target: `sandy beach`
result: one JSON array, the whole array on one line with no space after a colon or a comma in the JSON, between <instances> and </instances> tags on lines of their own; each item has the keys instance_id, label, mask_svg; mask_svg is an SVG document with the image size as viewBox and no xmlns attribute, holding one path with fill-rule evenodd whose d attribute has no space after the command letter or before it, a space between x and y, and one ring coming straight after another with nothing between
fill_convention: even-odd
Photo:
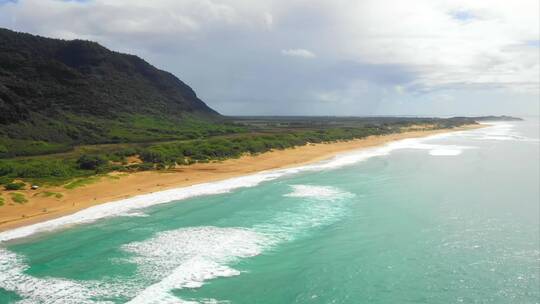
<instances>
[{"instance_id":1,"label":"sandy beach","mask_svg":"<svg viewBox=\"0 0 540 304\"><path fill-rule=\"evenodd\" d=\"M373 136L363 139L334 143L312 144L291 149L273 151L253 156L249 156L212 163L204 163L178 167L174 169L165 171L152 171L132 173L114 173L101 177L92 183L72 189L67 189L63 187L49 187L36 190L0 191L0 196L4 198L4 205L0 207L0 231L6 230L67 215L89 207L95 205L148 193L230 178L267 170L298 166L323 160L347 151L377 146L400 139L423 137L435 134L479 128L483 125L471 125L459 128L435 130L418 130L382 136ZM28 201L21 204L12 201L10 192L16 192L24 194Z\"/></svg>"}]
</instances>

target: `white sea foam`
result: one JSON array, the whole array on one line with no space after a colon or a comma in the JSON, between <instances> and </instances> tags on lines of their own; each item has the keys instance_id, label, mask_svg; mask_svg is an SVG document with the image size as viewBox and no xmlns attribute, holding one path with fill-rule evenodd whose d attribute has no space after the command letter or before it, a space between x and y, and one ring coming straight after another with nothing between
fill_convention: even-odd
<instances>
[{"instance_id":1,"label":"white sea foam","mask_svg":"<svg viewBox=\"0 0 540 304\"><path fill-rule=\"evenodd\" d=\"M516 125L508 122L493 121L491 122L482 122L481 124L487 127L472 130L468 130L453 132L443 133L427 137L426 139L434 139L457 138L465 138L471 140L494 141L511 141L532 142L539 143L539 138L532 138L524 136L516 130Z\"/></svg>"},{"instance_id":2,"label":"white sea foam","mask_svg":"<svg viewBox=\"0 0 540 304\"><path fill-rule=\"evenodd\" d=\"M258 255L267 241L265 237L250 230L239 228L197 227L164 232L149 240L123 245L123 249L136 255L130 261L137 264L139 275L154 283L140 292L129 303L133 304L140 303L184 303L169 292L174 289L191 288L198 288L207 280L219 277L226 277L239 275L240 271L225 265L238 259Z\"/></svg>"},{"instance_id":3,"label":"white sea foam","mask_svg":"<svg viewBox=\"0 0 540 304\"><path fill-rule=\"evenodd\" d=\"M405 149L417 149L430 150L443 149L462 150L470 147L427 144L423 141L441 137L436 135L419 139L406 139L393 142L379 147L369 148L342 154L325 161L299 167L284 169L272 170L216 182L199 184L191 186L141 195L130 198L97 205L67 216L7 231L0 233L0 242L26 237L39 232L50 231L61 228L67 225L93 222L102 218L125 215L147 207L197 196L225 193L239 188L256 186L262 182L269 181L287 175L295 174L300 172L333 169L357 163L373 157L387 155L394 150Z\"/></svg>"},{"instance_id":4,"label":"white sea foam","mask_svg":"<svg viewBox=\"0 0 540 304\"><path fill-rule=\"evenodd\" d=\"M442 137L436 136L431 137L420 140L416 139L409 139L389 144L391 145L395 145L394 149L406 149L423 150L427 150L430 155L437 156L443 156L441 155L450 156L454 156L459 155L465 150L469 149L473 149L476 147L467 146L453 145L431 144L422 142L428 140L440 139Z\"/></svg>"},{"instance_id":5,"label":"white sea foam","mask_svg":"<svg viewBox=\"0 0 540 304\"><path fill-rule=\"evenodd\" d=\"M522 135L518 133L515 129L515 125L505 122L486 122L486 124L490 126L485 128L475 130L471 132L466 133L465 136L476 140L499 141L510 141L533 142L538 143L540 139L534 138L530 138Z\"/></svg>"},{"instance_id":6,"label":"white sea foam","mask_svg":"<svg viewBox=\"0 0 540 304\"><path fill-rule=\"evenodd\" d=\"M334 187L324 186L302 185L291 185L293 191L283 196L288 197L300 198L289 205L289 208L276 214L273 218L265 222L256 225L251 229L267 237L268 241L266 246L271 247L283 242L291 241L308 233L314 228L328 225L337 221L341 218L346 215L347 205L355 196L355 194Z\"/></svg>"},{"instance_id":7,"label":"white sea foam","mask_svg":"<svg viewBox=\"0 0 540 304\"><path fill-rule=\"evenodd\" d=\"M122 216L131 217L148 217L149 215L143 212L139 211L131 211L133 212L128 212L123 214Z\"/></svg>"},{"instance_id":8,"label":"white sea foam","mask_svg":"<svg viewBox=\"0 0 540 304\"><path fill-rule=\"evenodd\" d=\"M337 199L352 195L351 193L342 191L337 188L329 186L324 186L302 185L292 185L293 191L285 195L289 197L306 197L325 200L330 199Z\"/></svg>"},{"instance_id":9,"label":"white sea foam","mask_svg":"<svg viewBox=\"0 0 540 304\"><path fill-rule=\"evenodd\" d=\"M119 281L108 279L101 281L78 281L46 277L39 278L23 273L28 267L20 257L12 252L0 247L0 288L17 293L23 298L18 304L45 304L52 303L81 304L93 303L104 304L113 302L96 300L101 298L122 297L130 298L136 295L129 303L198 303L182 300L170 293L172 289L191 288L198 288L207 280L215 278L239 275L241 272L226 265L238 259L258 255L267 242L266 237L255 232L241 228L196 227L163 232L148 240L126 244L121 248L135 256L123 261L138 264L138 274L130 279L125 278ZM212 299L205 299L200 303L220 303Z\"/></svg>"},{"instance_id":10,"label":"white sea foam","mask_svg":"<svg viewBox=\"0 0 540 304\"><path fill-rule=\"evenodd\" d=\"M462 150L456 149L433 149L429 151L429 154L435 156L453 156L460 155L462 152Z\"/></svg>"},{"instance_id":11,"label":"white sea foam","mask_svg":"<svg viewBox=\"0 0 540 304\"><path fill-rule=\"evenodd\" d=\"M230 228L204 227L186 228L159 233L151 239L124 245L122 249L135 255L127 260L138 265L138 277L142 277L151 282L155 282L138 293L129 303L133 304L144 303L191 303L177 298L170 291L174 289L199 288L208 280L220 277L227 277L239 275L240 271L228 265L239 259L258 255L264 250L285 242L292 240L314 228L334 222L345 213L344 203L355 195L334 187L305 185L293 185L293 191L286 196L311 199L297 204L291 204L289 210L278 213L272 218L251 228ZM219 303L213 299L205 299L206 303Z\"/></svg>"},{"instance_id":12,"label":"white sea foam","mask_svg":"<svg viewBox=\"0 0 540 304\"><path fill-rule=\"evenodd\" d=\"M14 253L4 249L0 248L0 287L6 290L15 292L24 298L16 303L23 304L56 303L76 304L97 303L113 303L108 301L102 302L89 300L96 295L92 290L74 281L54 278L37 278L23 273L29 267L23 263L21 258Z\"/></svg>"}]
</instances>

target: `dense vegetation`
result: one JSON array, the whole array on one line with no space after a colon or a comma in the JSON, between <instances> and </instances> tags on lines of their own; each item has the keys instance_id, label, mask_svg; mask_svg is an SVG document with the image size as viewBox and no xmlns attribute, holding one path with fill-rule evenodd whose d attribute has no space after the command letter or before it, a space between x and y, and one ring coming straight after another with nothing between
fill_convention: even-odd
<instances>
[{"instance_id":1,"label":"dense vegetation","mask_svg":"<svg viewBox=\"0 0 540 304\"><path fill-rule=\"evenodd\" d=\"M36 155L70 150L72 146L84 144L157 141L199 138L243 131L237 127L221 123L222 117L199 99L190 87L171 74L157 69L138 57L111 51L94 42L78 40L69 41L47 38L0 29L0 157L10 157L26 155Z\"/></svg>"},{"instance_id":2,"label":"dense vegetation","mask_svg":"<svg viewBox=\"0 0 540 304\"><path fill-rule=\"evenodd\" d=\"M308 128L311 123L304 124L302 128L295 130L288 128L279 129L271 128L255 128L249 125L253 133L222 136L216 136L211 138L176 141L143 145L138 145L127 147L123 146L103 152L62 154L57 157L53 156L46 156L20 159L12 159L0 160L0 183L7 184L18 178L39 183L53 183L64 182L70 179L115 171L134 171L167 169L180 165L189 165L195 163L218 161L230 158L236 158L246 154L254 154L261 153L274 149L283 149L313 143L329 142L362 138L372 135L381 135L400 132L405 128L413 126L424 126L431 129L452 127L475 122L467 119L419 119L392 121L379 118L378 123L357 121L355 126L343 127L345 126L333 127L336 123L327 123L322 126ZM137 159L135 163L127 160L131 157Z\"/></svg>"},{"instance_id":3,"label":"dense vegetation","mask_svg":"<svg viewBox=\"0 0 540 304\"><path fill-rule=\"evenodd\" d=\"M381 127L365 127L363 128L333 128L324 130L308 131L290 133L264 134L250 135L227 138L217 138L205 140L196 140L188 142L184 142L160 144L152 146L140 152L141 159L145 162L158 164L161 166L169 166L177 164L189 164L193 162L206 162L212 160L219 160L238 157L246 153L255 154L265 152L274 149L283 149L313 143L330 142L340 140L347 140L366 137L370 135L380 135L390 133L393 129Z\"/></svg>"}]
</instances>

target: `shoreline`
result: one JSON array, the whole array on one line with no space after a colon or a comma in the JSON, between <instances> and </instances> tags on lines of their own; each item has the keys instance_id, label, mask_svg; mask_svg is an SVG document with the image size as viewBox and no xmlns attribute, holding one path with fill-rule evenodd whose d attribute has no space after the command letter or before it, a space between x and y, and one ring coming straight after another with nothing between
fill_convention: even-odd
<instances>
[{"instance_id":1,"label":"shoreline","mask_svg":"<svg viewBox=\"0 0 540 304\"><path fill-rule=\"evenodd\" d=\"M446 133L469 130L485 127L479 124L450 129L411 131L340 142L314 144L310 144L289 149L272 151L252 156L245 156L235 159L229 159L219 162L195 164L164 171L150 171L131 173L115 173L100 177L97 181L84 186L73 189L66 189L62 186L56 187L45 187L38 190L0 191L5 200L8 193L17 192L25 194L29 201L23 204L10 203L6 202L0 209L0 232L51 220L76 213L87 208L107 203L135 197L141 195L206 183L210 183L270 170L285 169L314 163L329 159L339 154L383 145L395 141L410 138L417 138ZM47 192L63 194L59 197L42 195Z\"/></svg>"}]
</instances>

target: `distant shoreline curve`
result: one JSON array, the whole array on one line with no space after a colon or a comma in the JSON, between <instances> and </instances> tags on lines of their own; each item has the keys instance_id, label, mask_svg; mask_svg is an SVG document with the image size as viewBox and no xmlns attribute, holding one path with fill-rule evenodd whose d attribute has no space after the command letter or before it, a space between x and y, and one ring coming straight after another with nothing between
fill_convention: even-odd
<instances>
[{"instance_id":1,"label":"distant shoreline curve","mask_svg":"<svg viewBox=\"0 0 540 304\"><path fill-rule=\"evenodd\" d=\"M438 134L482 128L486 124L475 124L451 129L413 131L379 136L370 136L366 138L332 143L311 144L283 150L278 150L251 156L246 156L236 159L229 159L221 162L196 164L165 171L153 171L132 173L115 179L103 178L98 182L79 188L68 190L61 187L49 187L38 192L46 191L62 193L63 197L59 199L52 197L35 196L37 192L33 190L17 191L24 192L31 199L27 204L4 206L0 215L0 232L4 232L14 229L48 221L70 215L94 206L110 203L147 194L227 180L261 172L281 169L292 168L315 163L329 159L339 154L383 145L395 141L404 139L425 137Z\"/></svg>"}]
</instances>

